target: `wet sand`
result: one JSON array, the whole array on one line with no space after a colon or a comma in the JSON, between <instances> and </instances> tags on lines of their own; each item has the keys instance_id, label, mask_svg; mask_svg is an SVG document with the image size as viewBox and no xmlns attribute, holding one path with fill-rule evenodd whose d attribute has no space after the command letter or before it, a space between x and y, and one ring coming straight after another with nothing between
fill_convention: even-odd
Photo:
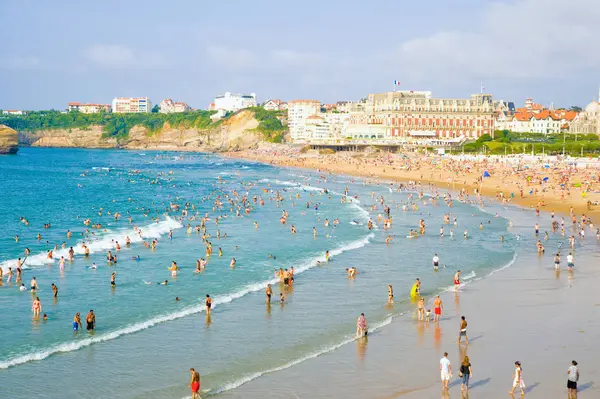
<instances>
[{"instance_id":1,"label":"wet sand","mask_svg":"<svg viewBox=\"0 0 600 399\"><path fill-rule=\"evenodd\" d=\"M467 285L456 295L452 292L443 293L445 312L439 324L419 322L411 313L396 317L391 324L369 335L369 339L351 343L329 353L278 372L265 375L236 389L216 396L221 399L254 398L354 398L358 399L429 398L461 398L458 370L461 358L468 355L474 368L469 398L510 398L508 392L511 387L514 361L521 360L523 367L523 378L527 385L526 398L567 398L567 369L573 359L578 361L581 374L579 398L600 398L600 366L597 361L597 339L600 334L600 297L597 292L600 281L600 243L592 236L586 238L586 247L576 254L576 271L571 275L566 269L566 249L563 249L562 271L558 275L553 271L552 255L537 256L533 247L521 252L512 266L495 272L490 276ZM439 377L439 361L444 351L448 351L454 372L449 394L442 394ZM456 345L461 314L467 317L470 345ZM523 232L530 231L530 211L522 223ZM426 271L421 279L427 284Z\"/></svg>"}]
</instances>

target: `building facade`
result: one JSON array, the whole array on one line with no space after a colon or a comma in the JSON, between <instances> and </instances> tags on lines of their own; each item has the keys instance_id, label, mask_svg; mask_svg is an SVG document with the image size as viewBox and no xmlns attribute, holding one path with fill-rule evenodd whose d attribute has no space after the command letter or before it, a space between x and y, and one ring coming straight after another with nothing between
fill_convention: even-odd
<instances>
[{"instance_id":1,"label":"building facade","mask_svg":"<svg viewBox=\"0 0 600 399\"><path fill-rule=\"evenodd\" d=\"M320 115L321 105L320 101L314 100L293 100L288 102L288 122L289 130L292 140L296 142L302 142L307 140L306 135L306 121L308 117Z\"/></svg>"},{"instance_id":2,"label":"building facade","mask_svg":"<svg viewBox=\"0 0 600 399\"><path fill-rule=\"evenodd\" d=\"M193 109L187 104L183 102L175 102L171 99L164 99L159 105L159 113L173 113L188 112Z\"/></svg>"},{"instance_id":3,"label":"building facade","mask_svg":"<svg viewBox=\"0 0 600 399\"><path fill-rule=\"evenodd\" d=\"M424 138L474 140L485 134L493 135L494 129L494 106L491 94L473 94L470 99L444 99L431 97L431 92L423 91L397 91L369 95L363 105L355 103L347 107L350 115L347 129L348 137L366 139L374 138L379 139L397 138L412 139Z\"/></svg>"},{"instance_id":4,"label":"building facade","mask_svg":"<svg viewBox=\"0 0 600 399\"><path fill-rule=\"evenodd\" d=\"M151 101L146 97L136 98L132 98L118 97L113 99L112 104L112 113L146 113L151 112L152 108Z\"/></svg>"},{"instance_id":5,"label":"building facade","mask_svg":"<svg viewBox=\"0 0 600 399\"><path fill-rule=\"evenodd\" d=\"M2 113L4 115L25 115L26 113L25 111L19 110L3 110Z\"/></svg>"},{"instance_id":6,"label":"building facade","mask_svg":"<svg viewBox=\"0 0 600 399\"><path fill-rule=\"evenodd\" d=\"M553 134L569 131L569 127L577 117L578 113L574 111L562 110L552 110L544 109L538 112L517 112L509 123L504 126L497 126L498 129L504 129L519 133L530 133Z\"/></svg>"},{"instance_id":7,"label":"building facade","mask_svg":"<svg viewBox=\"0 0 600 399\"><path fill-rule=\"evenodd\" d=\"M92 113L107 112L111 112L111 104L99 104L87 103L73 102L69 102L67 108L69 112L77 111L83 113L87 114Z\"/></svg>"},{"instance_id":8,"label":"building facade","mask_svg":"<svg viewBox=\"0 0 600 399\"><path fill-rule=\"evenodd\" d=\"M569 126L569 133L578 134L595 134L600 135L600 92L599 94L599 101L593 101L587 105L583 111L577 116Z\"/></svg>"},{"instance_id":9,"label":"building facade","mask_svg":"<svg viewBox=\"0 0 600 399\"><path fill-rule=\"evenodd\" d=\"M227 91L225 94L215 97L213 104L214 104L214 110L223 110L229 112L235 112L242 109L257 106L256 95L255 93L247 94L233 94Z\"/></svg>"},{"instance_id":10,"label":"building facade","mask_svg":"<svg viewBox=\"0 0 600 399\"><path fill-rule=\"evenodd\" d=\"M266 110L271 111L278 111L287 110L287 103L283 102L282 100L276 99L269 99L263 104L263 108Z\"/></svg>"}]
</instances>

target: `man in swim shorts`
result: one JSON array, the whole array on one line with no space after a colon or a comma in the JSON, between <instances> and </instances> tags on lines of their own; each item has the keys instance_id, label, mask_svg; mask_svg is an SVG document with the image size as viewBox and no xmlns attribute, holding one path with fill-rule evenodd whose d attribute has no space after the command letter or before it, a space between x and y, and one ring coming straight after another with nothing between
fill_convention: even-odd
<instances>
[{"instance_id":1,"label":"man in swim shorts","mask_svg":"<svg viewBox=\"0 0 600 399\"><path fill-rule=\"evenodd\" d=\"M73 331L78 331L82 326L81 321L80 314L81 313L77 312L73 320Z\"/></svg>"},{"instance_id":2,"label":"man in swim shorts","mask_svg":"<svg viewBox=\"0 0 600 399\"><path fill-rule=\"evenodd\" d=\"M86 315L86 329L89 331L93 331L95 328L95 315L93 310L89 310L91 311Z\"/></svg>"},{"instance_id":3,"label":"man in swim shorts","mask_svg":"<svg viewBox=\"0 0 600 399\"><path fill-rule=\"evenodd\" d=\"M467 324L465 316L461 316L460 329L458 340L459 345L463 336L464 337L467 345L468 345L467 328Z\"/></svg>"},{"instance_id":4,"label":"man in swim shorts","mask_svg":"<svg viewBox=\"0 0 600 399\"><path fill-rule=\"evenodd\" d=\"M569 255L567 255L567 260L568 270L572 270L574 267L574 258L572 254L573 253L569 253Z\"/></svg>"},{"instance_id":5,"label":"man in swim shorts","mask_svg":"<svg viewBox=\"0 0 600 399\"><path fill-rule=\"evenodd\" d=\"M200 398L199 392L200 388L200 376L198 372L193 368L190 368L191 378L189 386L191 389L192 395L192 399Z\"/></svg>"},{"instance_id":6,"label":"man in swim shorts","mask_svg":"<svg viewBox=\"0 0 600 399\"><path fill-rule=\"evenodd\" d=\"M432 260L434 271L437 271L439 267L439 258L437 254L436 252Z\"/></svg>"},{"instance_id":7,"label":"man in swim shorts","mask_svg":"<svg viewBox=\"0 0 600 399\"><path fill-rule=\"evenodd\" d=\"M440 299L439 295L437 295L434 301L434 322L438 322L442 312L443 306L442 300Z\"/></svg>"}]
</instances>

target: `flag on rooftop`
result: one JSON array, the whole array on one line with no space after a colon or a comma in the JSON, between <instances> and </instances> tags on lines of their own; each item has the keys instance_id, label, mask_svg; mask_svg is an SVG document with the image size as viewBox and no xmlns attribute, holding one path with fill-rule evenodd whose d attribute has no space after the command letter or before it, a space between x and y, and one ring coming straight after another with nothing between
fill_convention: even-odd
<instances>
[{"instance_id":1,"label":"flag on rooftop","mask_svg":"<svg viewBox=\"0 0 600 399\"><path fill-rule=\"evenodd\" d=\"M396 80L394 80L394 85L400 85L400 81Z\"/></svg>"}]
</instances>

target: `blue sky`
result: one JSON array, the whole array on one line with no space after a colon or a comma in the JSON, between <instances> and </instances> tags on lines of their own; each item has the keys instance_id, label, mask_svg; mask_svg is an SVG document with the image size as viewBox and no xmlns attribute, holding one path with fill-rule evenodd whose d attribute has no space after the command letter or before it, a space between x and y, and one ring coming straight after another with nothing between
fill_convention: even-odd
<instances>
[{"instance_id":1,"label":"blue sky","mask_svg":"<svg viewBox=\"0 0 600 399\"><path fill-rule=\"evenodd\" d=\"M239 0L204 1L200 0L147 0L142 2L105 0L99 2L75 1L0 0L0 109L63 109L69 101L110 103L114 96L148 96L155 104L167 97L188 103L194 108L205 108L215 95L224 92L255 92L261 101L270 98L292 99L307 98L330 102L341 100L357 100L369 93L392 90L392 80L401 80L401 90L430 90L438 97L466 97L479 91L480 81L495 98L517 101L520 105L528 96L548 105L552 102L557 106L584 105L598 96L600 81L600 0L440 0L418 1L392 0L305 0L301 1Z\"/></svg>"}]
</instances>

